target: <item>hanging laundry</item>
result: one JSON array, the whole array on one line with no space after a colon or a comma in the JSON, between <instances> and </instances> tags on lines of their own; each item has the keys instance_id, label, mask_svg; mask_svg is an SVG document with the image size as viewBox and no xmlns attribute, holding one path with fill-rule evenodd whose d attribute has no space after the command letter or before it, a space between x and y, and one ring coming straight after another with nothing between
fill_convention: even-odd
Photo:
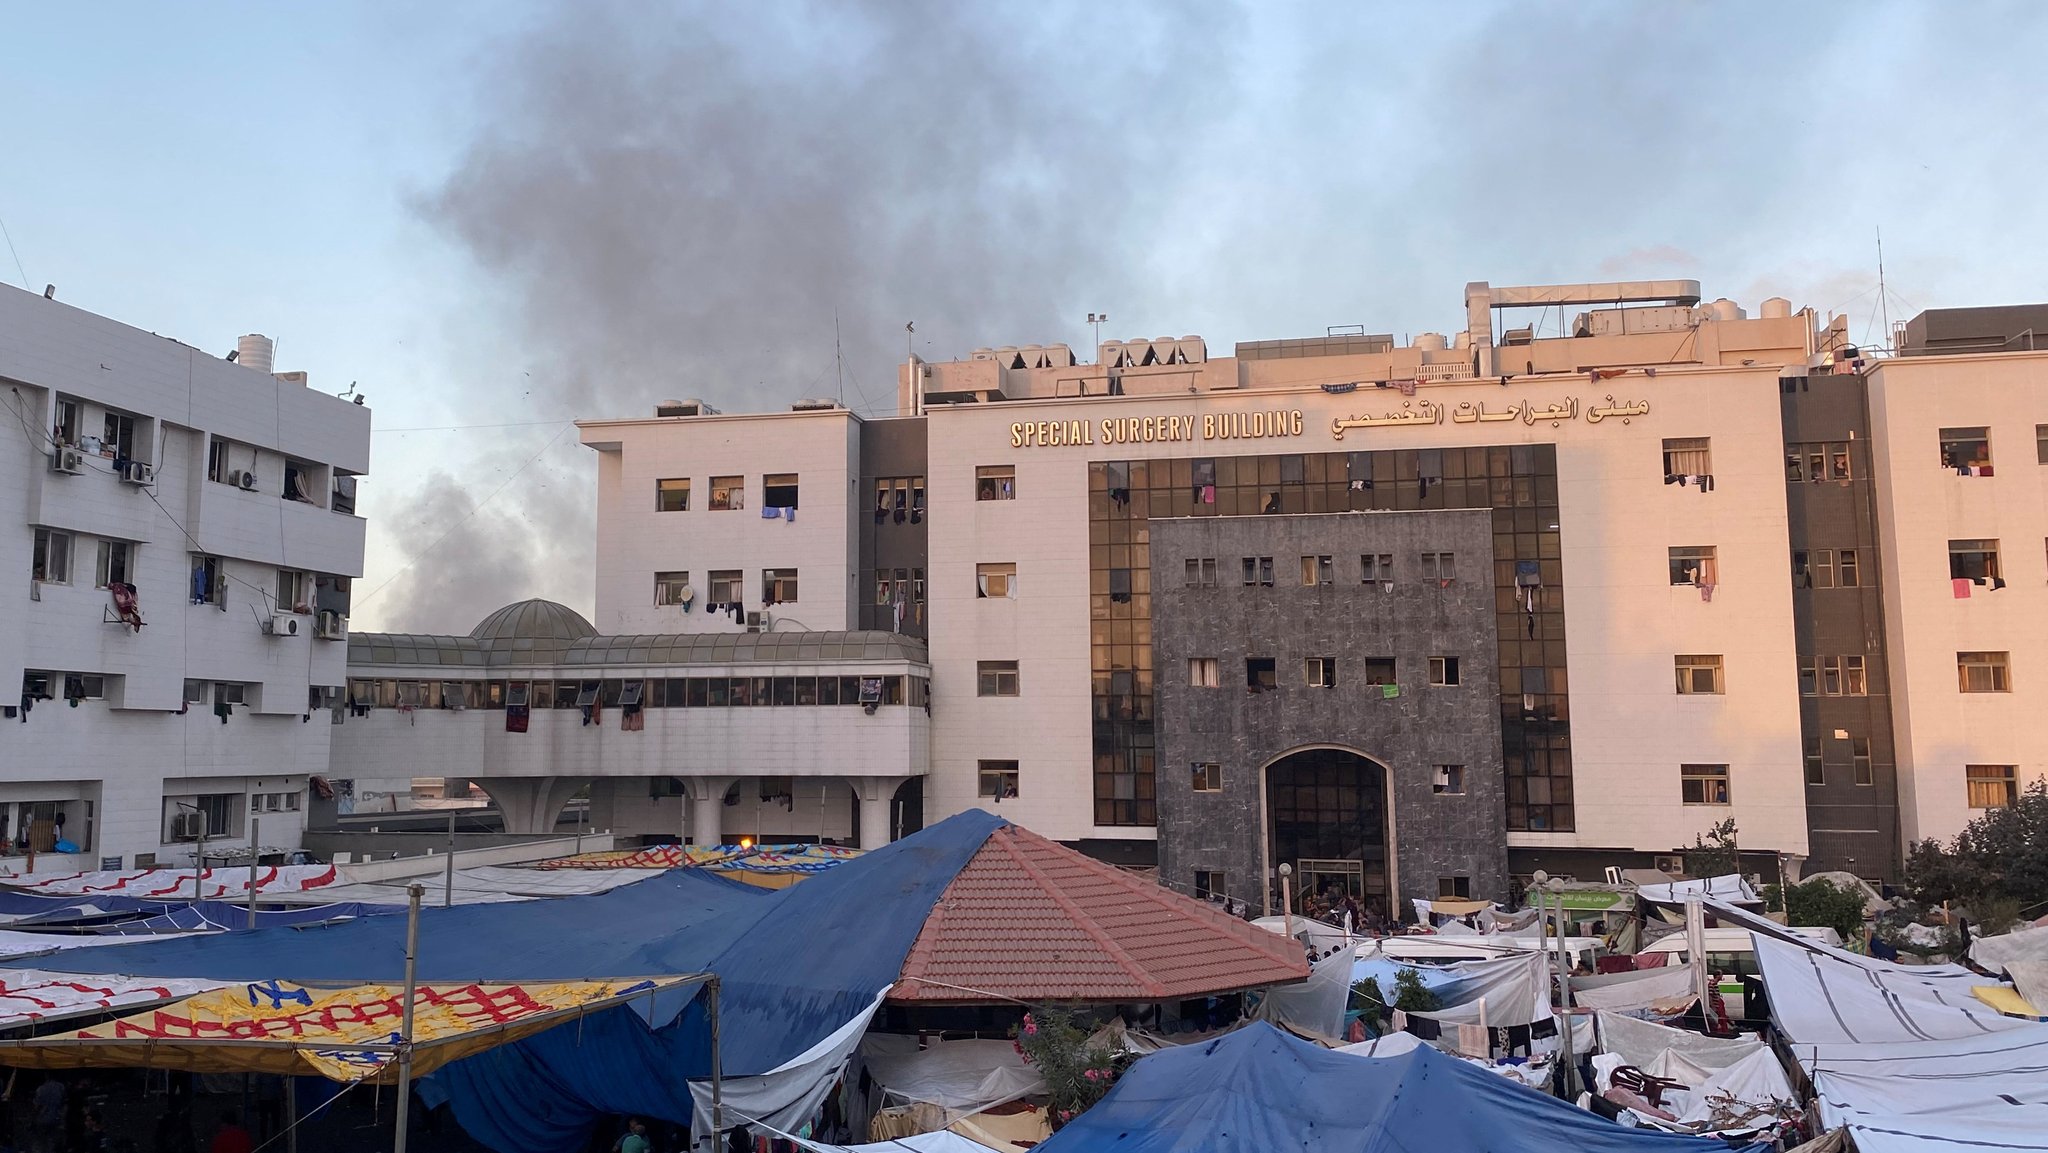
<instances>
[{"instance_id":1,"label":"hanging laundry","mask_svg":"<svg viewBox=\"0 0 2048 1153\"><path fill-rule=\"evenodd\" d=\"M521 705L508 705L506 709L504 730L508 732L525 733L529 731L529 706Z\"/></svg>"},{"instance_id":2,"label":"hanging laundry","mask_svg":"<svg viewBox=\"0 0 2048 1153\"><path fill-rule=\"evenodd\" d=\"M730 602L727 607L731 619L736 623L740 623L744 624L745 616L742 602Z\"/></svg>"},{"instance_id":3,"label":"hanging laundry","mask_svg":"<svg viewBox=\"0 0 2048 1153\"><path fill-rule=\"evenodd\" d=\"M628 706L622 711L621 726L621 731L644 731L645 717L638 706Z\"/></svg>"},{"instance_id":4,"label":"hanging laundry","mask_svg":"<svg viewBox=\"0 0 2048 1153\"><path fill-rule=\"evenodd\" d=\"M1395 684L1387 684L1380 686L1382 699L1394 699L1400 696L1399 686Z\"/></svg>"},{"instance_id":5,"label":"hanging laundry","mask_svg":"<svg viewBox=\"0 0 2048 1153\"><path fill-rule=\"evenodd\" d=\"M1216 503L1216 486L1212 484L1200 486L1199 495L1200 503L1212 505Z\"/></svg>"},{"instance_id":6,"label":"hanging laundry","mask_svg":"<svg viewBox=\"0 0 2048 1153\"><path fill-rule=\"evenodd\" d=\"M792 524L796 518L797 509L793 507L783 510L783 518Z\"/></svg>"},{"instance_id":7,"label":"hanging laundry","mask_svg":"<svg viewBox=\"0 0 2048 1153\"><path fill-rule=\"evenodd\" d=\"M1695 480L1701 492L1709 492L1713 490L1715 483L1714 478L1712 474L1698 474Z\"/></svg>"},{"instance_id":8,"label":"hanging laundry","mask_svg":"<svg viewBox=\"0 0 2048 1153\"><path fill-rule=\"evenodd\" d=\"M1711 582L1703 582L1698 585L1702 602L1711 602L1713 593L1716 586Z\"/></svg>"},{"instance_id":9,"label":"hanging laundry","mask_svg":"<svg viewBox=\"0 0 2048 1153\"><path fill-rule=\"evenodd\" d=\"M779 519L781 514L781 509L771 506L764 506L761 510L761 517L764 519Z\"/></svg>"},{"instance_id":10,"label":"hanging laundry","mask_svg":"<svg viewBox=\"0 0 2048 1153\"><path fill-rule=\"evenodd\" d=\"M1681 482L1681 477L1677 474L1666 474L1664 477L1664 484L1667 485L1677 484Z\"/></svg>"},{"instance_id":11,"label":"hanging laundry","mask_svg":"<svg viewBox=\"0 0 2048 1153\"><path fill-rule=\"evenodd\" d=\"M2001 577L1991 576L1989 586L1991 591L1996 591L2005 588L2008 583Z\"/></svg>"},{"instance_id":12,"label":"hanging laundry","mask_svg":"<svg viewBox=\"0 0 2048 1153\"><path fill-rule=\"evenodd\" d=\"M232 711L232 706L224 700L215 704L213 711L223 725L227 723Z\"/></svg>"},{"instance_id":13,"label":"hanging laundry","mask_svg":"<svg viewBox=\"0 0 2048 1153\"><path fill-rule=\"evenodd\" d=\"M1968 578L1953 578L1952 582L1953 596L1957 599L1969 599L1972 594L1972 581Z\"/></svg>"}]
</instances>

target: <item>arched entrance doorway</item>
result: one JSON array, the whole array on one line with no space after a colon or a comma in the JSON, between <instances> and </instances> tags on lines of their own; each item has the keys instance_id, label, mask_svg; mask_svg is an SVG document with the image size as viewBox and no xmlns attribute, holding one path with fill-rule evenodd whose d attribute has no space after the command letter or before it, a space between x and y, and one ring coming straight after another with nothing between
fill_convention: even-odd
<instances>
[{"instance_id":1,"label":"arched entrance doorway","mask_svg":"<svg viewBox=\"0 0 2048 1153\"><path fill-rule=\"evenodd\" d=\"M1358 907L1389 916L1391 884L1387 814L1387 771L1382 765L1352 751L1333 748L1312 748L1289 753L1265 768L1268 868L1285 863L1293 868L1295 912L1327 917L1349 897Z\"/></svg>"}]
</instances>

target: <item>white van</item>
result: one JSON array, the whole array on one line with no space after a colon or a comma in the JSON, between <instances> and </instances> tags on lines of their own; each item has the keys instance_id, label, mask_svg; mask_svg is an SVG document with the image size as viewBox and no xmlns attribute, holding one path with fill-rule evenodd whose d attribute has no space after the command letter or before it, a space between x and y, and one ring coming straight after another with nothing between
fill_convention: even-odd
<instances>
[{"instance_id":1,"label":"white van","mask_svg":"<svg viewBox=\"0 0 2048 1153\"><path fill-rule=\"evenodd\" d=\"M1703 931L1707 970L1716 979L1727 1011L1733 1018L1745 1017L1742 977L1758 975L1759 970L1750 929L1716 927ZM1670 965L1684 965L1690 962L1686 933L1674 932L1642 949L1641 953L1671 953ZM1841 938L1834 929L1826 927L1789 927L1790 932L1832 947L1841 948Z\"/></svg>"}]
</instances>

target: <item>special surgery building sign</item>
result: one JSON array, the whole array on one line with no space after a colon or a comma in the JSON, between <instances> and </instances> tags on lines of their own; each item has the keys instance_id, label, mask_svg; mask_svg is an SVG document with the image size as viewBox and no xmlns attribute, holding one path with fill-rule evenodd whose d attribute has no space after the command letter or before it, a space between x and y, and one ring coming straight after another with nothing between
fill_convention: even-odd
<instances>
[{"instance_id":1,"label":"special surgery building sign","mask_svg":"<svg viewBox=\"0 0 2048 1153\"><path fill-rule=\"evenodd\" d=\"M1017 422L1010 425L1011 447L1034 447L1285 438L1304 435L1304 419L1301 409L1171 415Z\"/></svg>"}]
</instances>

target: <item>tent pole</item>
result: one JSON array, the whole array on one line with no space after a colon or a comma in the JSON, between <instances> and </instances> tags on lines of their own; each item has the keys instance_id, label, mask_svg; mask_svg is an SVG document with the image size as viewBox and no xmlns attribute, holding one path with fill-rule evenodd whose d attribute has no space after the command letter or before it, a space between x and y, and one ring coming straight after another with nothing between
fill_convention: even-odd
<instances>
[{"instance_id":1,"label":"tent pole","mask_svg":"<svg viewBox=\"0 0 2048 1153\"><path fill-rule=\"evenodd\" d=\"M712 1134L712 1148L716 1149L723 1137L721 1037L719 1020L720 978L714 974L708 980L708 1015L711 1038Z\"/></svg>"},{"instance_id":2,"label":"tent pole","mask_svg":"<svg viewBox=\"0 0 2048 1153\"><path fill-rule=\"evenodd\" d=\"M283 1098L286 1127L286 1153L298 1153L296 1128L298 1119L296 1106L295 1077L287 1075L283 1080Z\"/></svg>"},{"instance_id":3,"label":"tent pole","mask_svg":"<svg viewBox=\"0 0 2048 1153\"><path fill-rule=\"evenodd\" d=\"M456 814L451 810L448 823L448 850L444 880L444 908L452 907L452 894L455 871L456 833Z\"/></svg>"},{"instance_id":4,"label":"tent pole","mask_svg":"<svg viewBox=\"0 0 2048 1153\"><path fill-rule=\"evenodd\" d=\"M260 819L251 817L249 877L246 896L247 902L248 927L252 929L256 927L256 898L258 883L258 852L260 844Z\"/></svg>"},{"instance_id":5,"label":"tent pole","mask_svg":"<svg viewBox=\"0 0 2048 1153\"><path fill-rule=\"evenodd\" d=\"M399 1046L399 1068L393 1153L406 1153L411 1088L412 1042L416 988L416 958L421 902L424 890L421 884L414 882L408 886L409 905L405 960L404 998Z\"/></svg>"},{"instance_id":6,"label":"tent pole","mask_svg":"<svg viewBox=\"0 0 2048 1153\"><path fill-rule=\"evenodd\" d=\"M1714 1028L1709 985L1709 979L1704 953L1704 920L1703 907L1697 895L1685 899L1685 927L1688 953L1692 970L1694 990L1697 997L1703 1021L1709 1029Z\"/></svg>"},{"instance_id":7,"label":"tent pole","mask_svg":"<svg viewBox=\"0 0 2048 1153\"><path fill-rule=\"evenodd\" d=\"M1564 899L1563 882L1559 880L1556 894L1555 911L1558 950L1557 961L1560 1007L1562 1011L1561 1050L1565 1065L1563 1083L1567 1099L1575 1100L1579 1091L1577 1063L1573 1045L1571 1008L1572 1001L1566 939L1568 922Z\"/></svg>"}]
</instances>

